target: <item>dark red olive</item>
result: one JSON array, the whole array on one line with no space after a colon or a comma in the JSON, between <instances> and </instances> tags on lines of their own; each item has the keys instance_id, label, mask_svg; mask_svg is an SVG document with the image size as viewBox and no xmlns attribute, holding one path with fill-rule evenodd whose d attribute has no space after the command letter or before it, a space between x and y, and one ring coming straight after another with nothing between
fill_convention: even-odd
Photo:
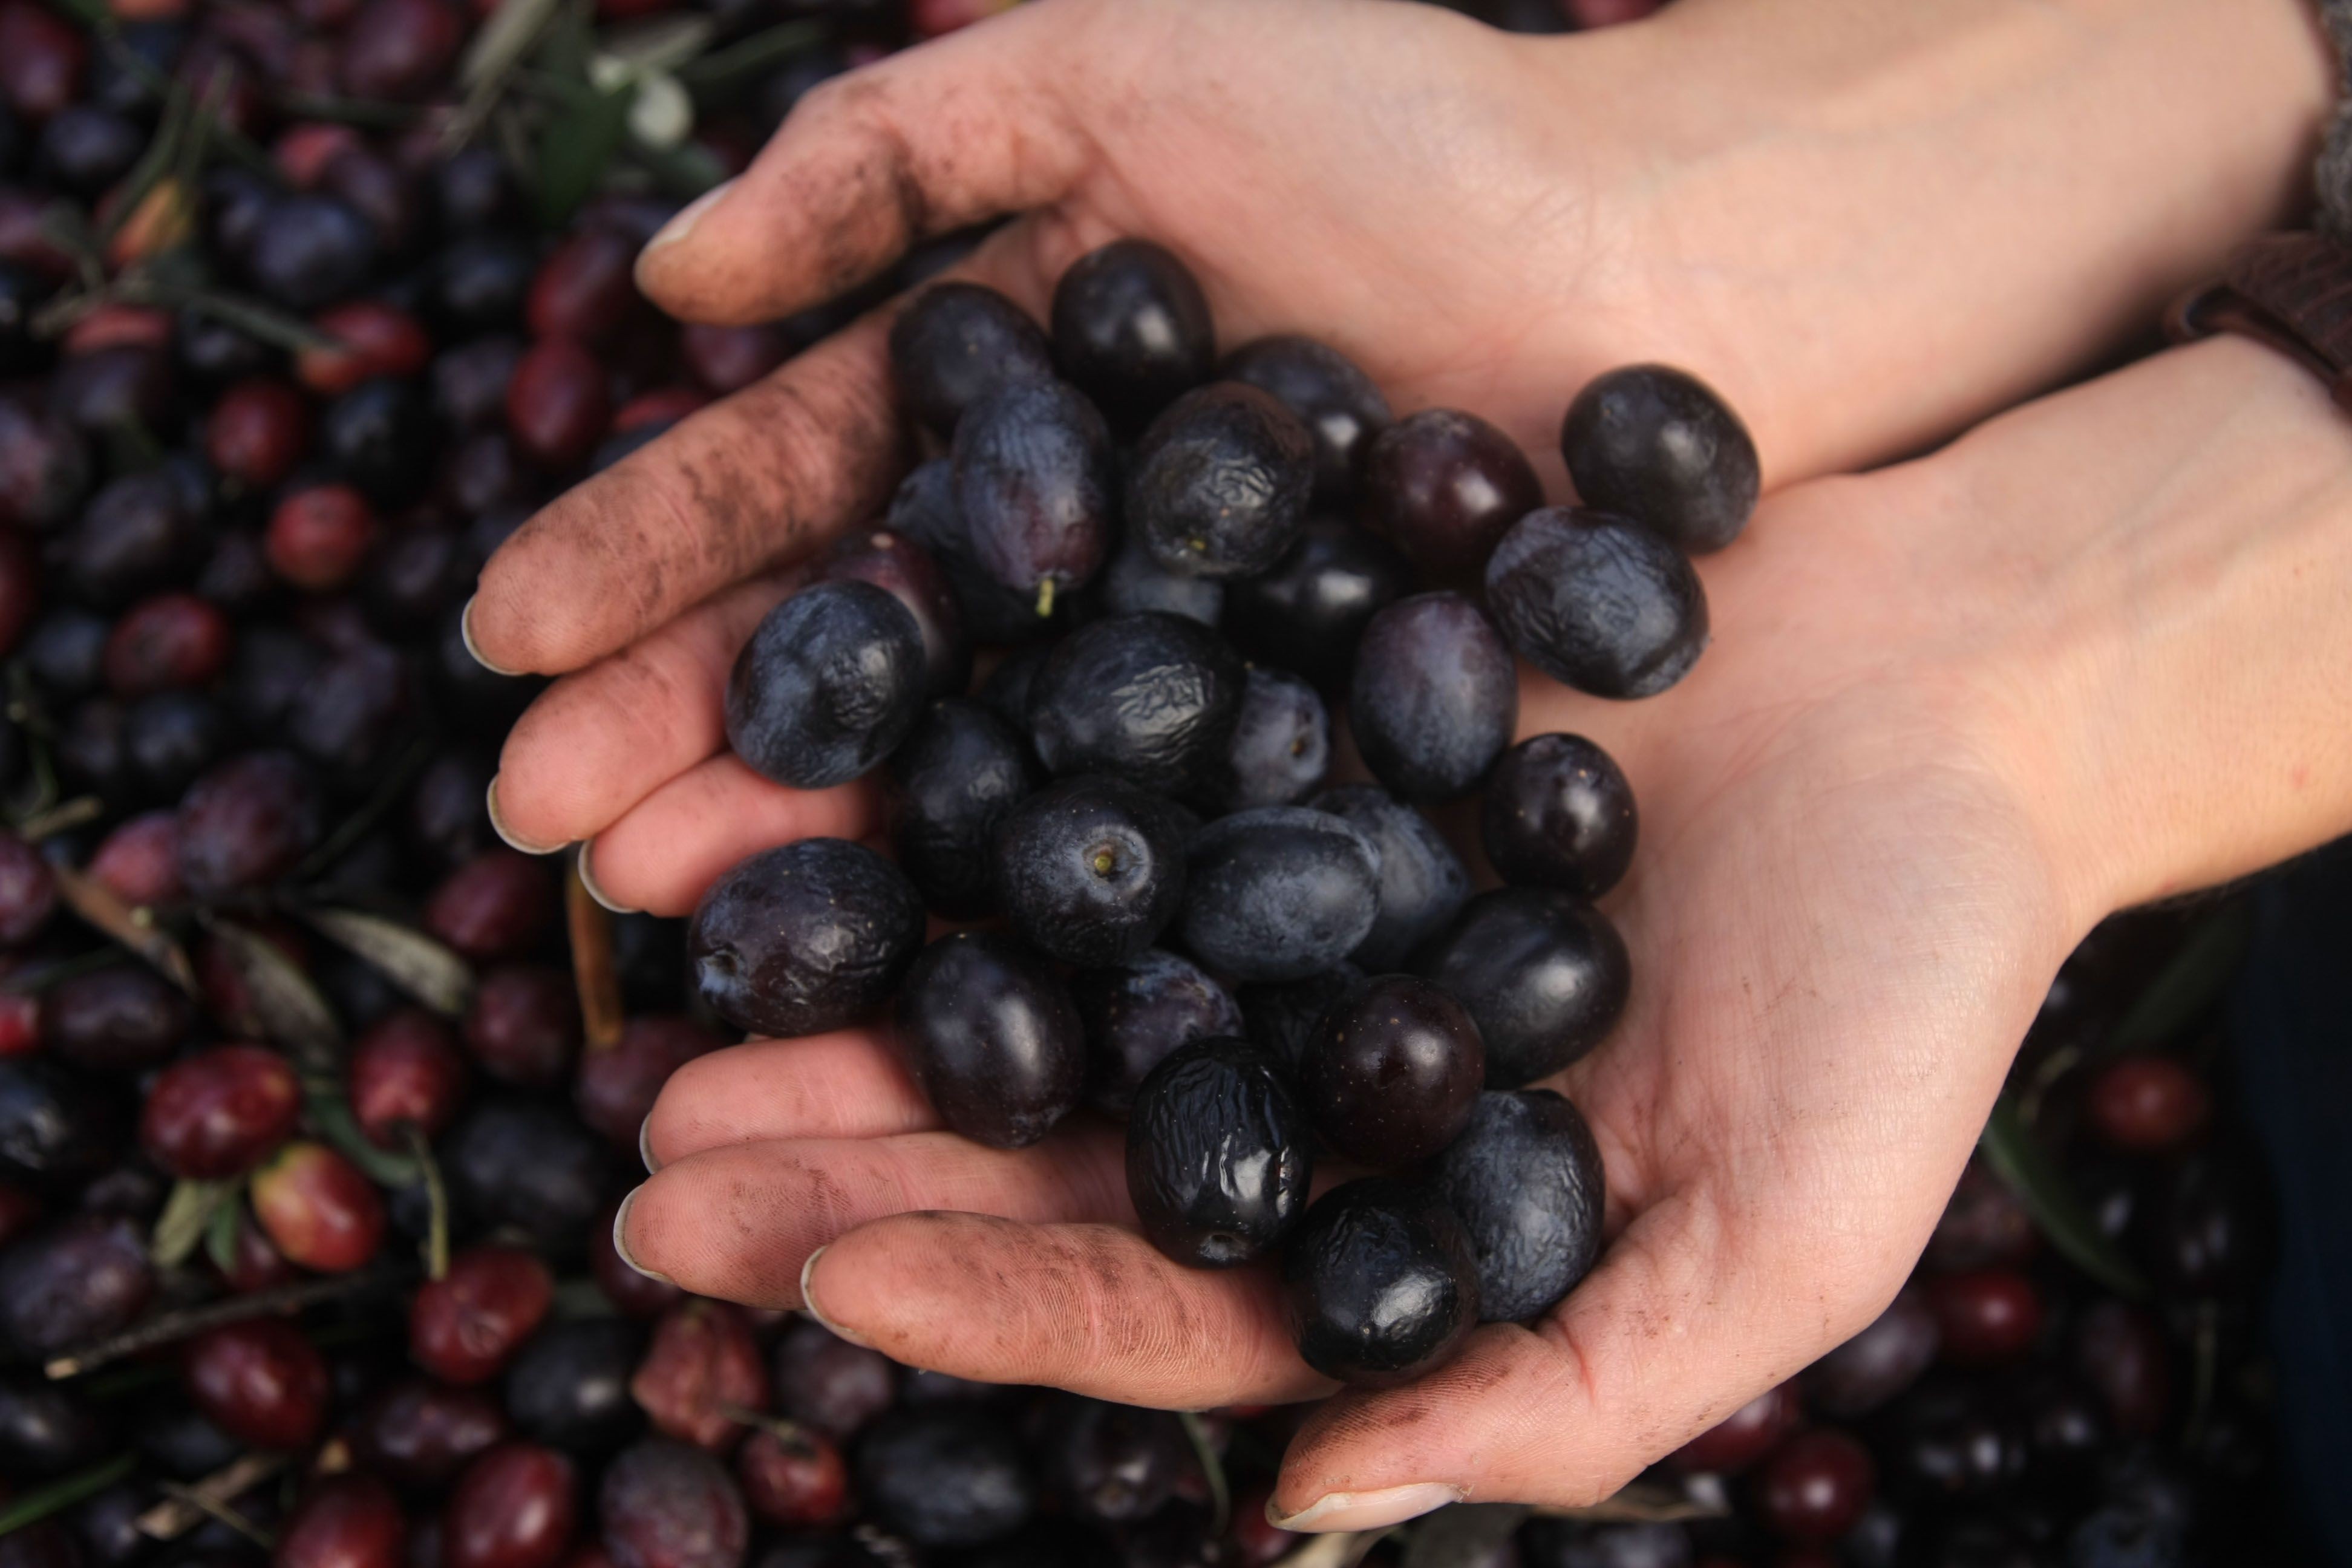
<instances>
[{"instance_id":1,"label":"dark red olive","mask_svg":"<svg viewBox=\"0 0 2352 1568\"><path fill-rule=\"evenodd\" d=\"M754 1515L771 1524L795 1530L823 1529L841 1521L849 1509L847 1472L838 1447L821 1433L796 1430L788 1437L770 1429L754 1430L737 1453L737 1470L747 1505Z\"/></svg>"},{"instance_id":2,"label":"dark red olive","mask_svg":"<svg viewBox=\"0 0 2352 1568\"><path fill-rule=\"evenodd\" d=\"M581 1056L574 1089L574 1101L583 1121L624 1150L635 1151L642 1126L663 1086L678 1066L723 1044L719 1038L691 1018L647 1016L628 1019L618 1040L604 1047L589 1047Z\"/></svg>"},{"instance_id":3,"label":"dark red olive","mask_svg":"<svg viewBox=\"0 0 2352 1568\"><path fill-rule=\"evenodd\" d=\"M227 617L214 604L189 593L164 593L142 601L119 618L107 642L102 661L109 687L118 697L135 698L160 691L199 688L211 684L227 667L234 639Z\"/></svg>"},{"instance_id":4,"label":"dark red olive","mask_svg":"<svg viewBox=\"0 0 2352 1568\"><path fill-rule=\"evenodd\" d=\"M271 377L255 377L235 384L221 395L205 425L205 454L224 478L253 490L267 490L286 478L307 447L310 430L309 406L295 389Z\"/></svg>"},{"instance_id":5,"label":"dark red olive","mask_svg":"<svg viewBox=\"0 0 2352 1568\"><path fill-rule=\"evenodd\" d=\"M387 301L368 300L339 305L320 314L312 324L331 342L300 350L296 356L296 373L305 385L324 396L338 396L375 377L406 377L421 372L432 357L433 342L415 316Z\"/></svg>"},{"instance_id":6,"label":"dark red olive","mask_svg":"<svg viewBox=\"0 0 2352 1568\"><path fill-rule=\"evenodd\" d=\"M357 99L404 101L424 98L435 91L446 75L466 36L466 22L458 10L445 0L367 0L343 36L340 81L346 91Z\"/></svg>"},{"instance_id":7,"label":"dark red olive","mask_svg":"<svg viewBox=\"0 0 2352 1568\"><path fill-rule=\"evenodd\" d=\"M409 1332L410 1353L417 1363L446 1382L461 1385L482 1383L498 1373L546 1317L553 1299L553 1279L545 1264L531 1253L513 1247L488 1246L471 1248L452 1259L446 1275L420 1288L411 1305Z\"/></svg>"},{"instance_id":8,"label":"dark red olive","mask_svg":"<svg viewBox=\"0 0 2352 1568\"><path fill-rule=\"evenodd\" d=\"M749 1521L740 1491L726 1469L713 1458L688 1445L651 1438L624 1450L607 1468L600 1489L599 1510L604 1544L617 1568L738 1568L748 1546Z\"/></svg>"},{"instance_id":9,"label":"dark red olive","mask_svg":"<svg viewBox=\"0 0 2352 1568\"><path fill-rule=\"evenodd\" d=\"M262 886L291 871L321 837L323 808L311 773L297 758L281 752L258 752L236 758L201 777L182 800L178 821L180 873L192 894L211 899Z\"/></svg>"},{"instance_id":10,"label":"dark red olive","mask_svg":"<svg viewBox=\"0 0 2352 1568\"><path fill-rule=\"evenodd\" d=\"M30 941L48 923L58 900L55 876L37 850L12 833L0 828L0 946L17 946Z\"/></svg>"},{"instance_id":11,"label":"dark red olive","mask_svg":"<svg viewBox=\"0 0 2352 1568\"><path fill-rule=\"evenodd\" d=\"M2084 1106L2089 1126L2100 1142L2120 1153L2162 1154L2188 1146L2204 1131L2211 1117L2211 1097L2203 1081L2176 1058L2159 1056L2130 1056L2110 1063L2093 1079Z\"/></svg>"},{"instance_id":12,"label":"dark red olive","mask_svg":"<svg viewBox=\"0 0 2352 1568\"><path fill-rule=\"evenodd\" d=\"M576 468L587 459L608 426L611 409L603 366L583 346L566 339L549 338L537 342L517 363L506 393L505 405L509 432L525 455L547 468L560 470Z\"/></svg>"},{"instance_id":13,"label":"dark red olive","mask_svg":"<svg viewBox=\"0 0 2352 1568\"><path fill-rule=\"evenodd\" d=\"M213 1047L173 1064L158 1078L146 1097L141 1125L142 1147L167 1172L184 1179L218 1180L249 1170L291 1131L301 1105L300 1083L286 1058L258 1046L231 1045Z\"/></svg>"},{"instance_id":14,"label":"dark red olive","mask_svg":"<svg viewBox=\"0 0 2352 1568\"><path fill-rule=\"evenodd\" d=\"M742 1431L729 1408L759 1411L767 1406L766 1375L761 1355L744 1312L730 1302L691 1298L667 1311L657 1324L653 1341L631 1384L631 1392L657 1431L716 1452L724 1452Z\"/></svg>"},{"instance_id":15,"label":"dark red olive","mask_svg":"<svg viewBox=\"0 0 2352 1568\"><path fill-rule=\"evenodd\" d=\"M249 1213L240 1211L235 1215L235 1234L226 1263L215 1259L224 1281L231 1290L244 1295L295 1283L302 1276L266 1236Z\"/></svg>"},{"instance_id":16,"label":"dark red olive","mask_svg":"<svg viewBox=\"0 0 2352 1568\"><path fill-rule=\"evenodd\" d=\"M472 1463L455 1489L443 1513L442 1568L554 1568L572 1536L576 1516L576 1475L572 1462L555 1450L516 1441L492 1448Z\"/></svg>"},{"instance_id":17,"label":"dark red olive","mask_svg":"<svg viewBox=\"0 0 2352 1568\"><path fill-rule=\"evenodd\" d=\"M1854 1419L1878 1409L1910 1387L1937 1358L1941 1340L1937 1316L1920 1289L1906 1287L1877 1320L1810 1367L1804 1375L1806 1395L1818 1409L1839 1419Z\"/></svg>"},{"instance_id":18,"label":"dark red olive","mask_svg":"<svg viewBox=\"0 0 2352 1568\"><path fill-rule=\"evenodd\" d=\"M353 1447L362 1465L408 1488L426 1489L446 1486L469 1462L508 1436L508 1423L498 1401L479 1391L410 1378L384 1389L362 1407L350 1428Z\"/></svg>"},{"instance_id":19,"label":"dark red olive","mask_svg":"<svg viewBox=\"0 0 2352 1568\"><path fill-rule=\"evenodd\" d=\"M787 1325L778 1342L773 1357L774 1387L780 1410L795 1421L845 1440L891 1406L898 1392L897 1365L878 1352L848 1342L814 1321L802 1319Z\"/></svg>"},{"instance_id":20,"label":"dark red olive","mask_svg":"<svg viewBox=\"0 0 2352 1568\"><path fill-rule=\"evenodd\" d=\"M320 1272L341 1272L360 1268L375 1257L387 1222L383 1203L375 1187L348 1159L323 1144L298 1141L288 1145L255 1174L250 1188L255 1214L274 1244L294 1263Z\"/></svg>"},{"instance_id":21,"label":"dark red olive","mask_svg":"<svg viewBox=\"0 0 2352 1568\"><path fill-rule=\"evenodd\" d=\"M126 960L68 977L49 988L43 998L42 1025L45 1044L53 1054L80 1068L101 1071L136 1071L162 1064L183 1042L194 1024L194 1011L184 994L154 971Z\"/></svg>"},{"instance_id":22,"label":"dark red olive","mask_svg":"<svg viewBox=\"0 0 2352 1568\"><path fill-rule=\"evenodd\" d=\"M2044 1310L2040 1292L2030 1279L2015 1270L1994 1268L1934 1277L1927 1283L1928 1299L1939 1324L1944 1359L1962 1366L2002 1365L2022 1358L2031 1349L2043 1324Z\"/></svg>"},{"instance_id":23,"label":"dark red olive","mask_svg":"<svg viewBox=\"0 0 2352 1568\"><path fill-rule=\"evenodd\" d=\"M1352 1158L1381 1169L1414 1163L1444 1150L1466 1123L1485 1079L1485 1058L1478 1026L1459 1003L1440 986L1410 975L1376 978L1362 993L1340 1002L1324 1015L1297 1072L1300 1101L1327 1143Z\"/></svg>"},{"instance_id":24,"label":"dark red olive","mask_svg":"<svg viewBox=\"0 0 2352 1568\"><path fill-rule=\"evenodd\" d=\"M2173 1353L2161 1324L2147 1310L2120 1300L2103 1300L2084 1309L2075 1321L2071 1337L2074 1364L2083 1382L2096 1393L2116 1429L2132 1437L2151 1437L2161 1432L2171 1411L2173 1390Z\"/></svg>"},{"instance_id":25,"label":"dark red olive","mask_svg":"<svg viewBox=\"0 0 2352 1568\"><path fill-rule=\"evenodd\" d=\"M1868 1451L1852 1436L1833 1428L1821 1428L1799 1434L1781 1447L1759 1474L1754 1498L1767 1525L1782 1537L1803 1544L1832 1541L1852 1529L1872 1500L1877 1474Z\"/></svg>"},{"instance_id":26,"label":"dark red olive","mask_svg":"<svg viewBox=\"0 0 2352 1568\"><path fill-rule=\"evenodd\" d=\"M0 532L0 656L15 650L40 606L38 565L28 543L12 531ZM8 454L0 447L0 513L7 508L5 464Z\"/></svg>"},{"instance_id":27,"label":"dark red olive","mask_svg":"<svg viewBox=\"0 0 2352 1568\"><path fill-rule=\"evenodd\" d=\"M402 1007L375 1021L352 1045L347 1070L352 1110L362 1131L379 1146L396 1149L404 1146L404 1127L414 1127L429 1138L444 1130L458 1110L467 1076L464 1059L447 1026L436 1016L419 1007Z\"/></svg>"},{"instance_id":28,"label":"dark red olive","mask_svg":"<svg viewBox=\"0 0 2352 1568\"><path fill-rule=\"evenodd\" d=\"M271 1568L404 1568L406 1553L407 1521L399 1500L383 1481L362 1473L329 1477L316 1483L296 1507L279 1531Z\"/></svg>"},{"instance_id":29,"label":"dark red olive","mask_svg":"<svg viewBox=\"0 0 2352 1568\"><path fill-rule=\"evenodd\" d=\"M634 282L634 266L638 247L625 237L609 228L592 226L576 230L544 258L533 278L525 305L526 322L533 334L542 339L562 338L592 344L604 342L621 328L640 299Z\"/></svg>"},{"instance_id":30,"label":"dark red olive","mask_svg":"<svg viewBox=\"0 0 2352 1568\"><path fill-rule=\"evenodd\" d=\"M1739 1473L1767 1457L1796 1427L1803 1413L1794 1383L1784 1383L1766 1391L1685 1444L1670 1456L1670 1463L1687 1472Z\"/></svg>"},{"instance_id":31,"label":"dark red olive","mask_svg":"<svg viewBox=\"0 0 2352 1568\"><path fill-rule=\"evenodd\" d=\"M489 1077L530 1089L552 1087L565 1079L581 1039L582 1024L576 991L570 977L562 971L541 965L510 964L490 969L480 977L462 1027L467 1046Z\"/></svg>"},{"instance_id":32,"label":"dark red olive","mask_svg":"<svg viewBox=\"0 0 2352 1568\"><path fill-rule=\"evenodd\" d=\"M497 848L484 853L451 873L436 889L425 906L425 929L471 959L485 960L517 957L530 951L546 931L555 914L555 890L545 863L509 849Z\"/></svg>"},{"instance_id":33,"label":"dark red olive","mask_svg":"<svg viewBox=\"0 0 2352 1568\"><path fill-rule=\"evenodd\" d=\"M271 512L265 539L266 558L278 576L295 586L313 591L328 591L346 585L356 576L376 535L374 510L359 490L348 485L330 484L303 489L288 495Z\"/></svg>"},{"instance_id":34,"label":"dark red olive","mask_svg":"<svg viewBox=\"0 0 2352 1568\"><path fill-rule=\"evenodd\" d=\"M0 8L0 94L18 115L38 123L67 107L77 97L89 51L82 37L75 28L28 0L14 0Z\"/></svg>"},{"instance_id":35,"label":"dark red olive","mask_svg":"<svg viewBox=\"0 0 2352 1568\"><path fill-rule=\"evenodd\" d=\"M265 1317L245 1320L208 1331L190 1342L184 1352L183 1376L190 1396L207 1418L234 1437L264 1448L296 1449L306 1447L323 1427L331 1390L326 1360L289 1318Z\"/></svg>"}]
</instances>

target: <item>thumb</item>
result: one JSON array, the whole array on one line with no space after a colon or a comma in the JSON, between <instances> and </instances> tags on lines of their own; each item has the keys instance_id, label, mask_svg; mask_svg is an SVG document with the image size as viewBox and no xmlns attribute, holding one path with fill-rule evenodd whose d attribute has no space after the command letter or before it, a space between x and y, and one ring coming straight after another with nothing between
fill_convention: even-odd
<instances>
[{"instance_id":1,"label":"thumb","mask_svg":"<svg viewBox=\"0 0 2352 1568\"><path fill-rule=\"evenodd\" d=\"M1381 1529L1451 1502L1471 1500L1584 1507L1608 1497L1658 1458L1788 1376L1871 1320L1877 1258L1869 1271L1818 1256L1750 1271L1754 1255L1732 1264L1718 1242L1722 1223L1703 1203L1677 1195L1642 1214L1561 1306L1532 1327L1494 1323L1477 1331L1456 1360L1409 1386L1341 1394L1310 1415L1291 1444L1267 1512L1285 1530L1327 1531ZM1891 1300L1900 1270L1884 1290Z\"/></svg>"},{"instance_id":2,"label":"thumb","mask_svg":"<svg viewBox=\"0 0 2352 1568\"><path fill-rule=\"evenodd\" d=\"M638 285L657 305L684 321L736 323L769 321L838 296L880 272L916 240L1056 200L1076 181L1084 161L1086 140L1059 115L1061 65L1082 0L1035 0L1009 13L833 79L808 93L745 173L680 212L646 247L637 263Z\"/></svg>"}]
</instances>

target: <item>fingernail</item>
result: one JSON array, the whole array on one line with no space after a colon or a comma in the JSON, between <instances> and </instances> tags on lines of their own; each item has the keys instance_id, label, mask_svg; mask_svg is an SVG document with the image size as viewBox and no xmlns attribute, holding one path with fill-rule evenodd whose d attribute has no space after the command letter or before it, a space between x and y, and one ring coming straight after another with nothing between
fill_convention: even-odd
<instances>
[{"instance_id":1,"label":"fingernail","mask_svg":"<svg viewBox=\"0 0 2352 1568\"><path fill-rule=\"evenodd\" d=\"M617 916L641 912L631 907L619 904L602 890L593 875L591 862L591 843L583 841L580 847L577 858L577 873L583 887L594 901L608 911Z\"/></svg>"},{"instance_id":2,"label":"fingernail","mask_svg":"<svg viewBox=\"0 0 2352 1568\"><path fill-rule=\"evenodd\" d=\"M471 627L471 614L478 596L468 599L461 613L461 640L467 654L485 669L499 676L511 678L518 676L524 672L508 669L494 663L480 651Z\"/></svg>"},{"instance_id":3,"label":"fingernail","mask_svg":"<svg viewBox=\"0 0 2352 1568\"><path fill-rule=\"evenodd\" d=\"M1460 1489L1442 1483L1419 1483L1369 1492L1327 1494L1298 1512L1286 1516L1279 1513L1270 1499L1266 1506L1267 1521L1276 1528L1291 1531L1335 1532L1365 1531L1388 1527L1464 1500L1465 1493Z\"/></svg>"},{"instance_id":4,"label":"fingernail","mask_svg":"<svg viewBox=\"0 0 2352 1568\"><path fill-rule=\"evenodd\" d=\"M649 1137L651 1117L649 1113L641 1124L637 1144L641 1161L646 1171L649 1175L657 1172L661 1166L650 1149Z\"/></svg>"},{"instance_id":5,"label":"fingernail","mask_svg":"<svg viewBox=\"0 0 2352 1568\"><path fill-rule=\"evenodd\" d=\"M486 809L495 833L509 847L526 855L541 856L551 854L561 846L539 846L522 838L511 831L503 821L498 803L498 778L494 776L486 791Z\"/></svg>"},{"instance_id":6,"label":"fingernail","mask_svg":"<svg viewBox=\"0 0 2352 1568\"><path fill-rule=\"evenodd\" d=\"M814 1272L826 1248L821 1247L810 1254L803 1265L800 1281L803 1310L821 1325L841 1339L861 1348L873 1348L865 1338L828 1318L818 1304L812 1289Z\"/></svg>"},{"instance_id":7,"label":"fingernail","mask_svg":"<svg viewBox=\"0 0 2352 1568\"><path fill-rule=\"evenodd\" d=\"M628 1215L642 1187L633 1190L623 1199L615 1212L612 1239L616 1254L623 1262L640 1275L664 1284L675 1284L668 1277L638 1263L632 1256L625 1240L625 1227Z\"/></svg>"},{"instance_id":8,"label":"fingernail","mask_svg":"<svg viewBox=\"0 0 2352 1568\"><path fill-rule=\"evenodd\" d=\"M686 239L703 216L730 193L734 183L730 180L715 186L675 215L644 247L640 258Z\"/></svg>"}]
</instances>

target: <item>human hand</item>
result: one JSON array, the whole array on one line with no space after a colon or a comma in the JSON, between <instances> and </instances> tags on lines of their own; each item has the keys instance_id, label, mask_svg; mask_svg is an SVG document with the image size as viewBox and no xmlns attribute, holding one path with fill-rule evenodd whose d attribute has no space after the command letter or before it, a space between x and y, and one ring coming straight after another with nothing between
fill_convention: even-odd
<instances>
[{"instance_id":1,"label":"human hand","mask_svg":"<svg viewBox=\"0 0 2352 1568\"><path fill-rule=\"evenodd\" d=\"M1167 242L1200 272L1230 344L1267 331L1305 331L1360 359L1402 408L1453 403L1493 418L1541 455L1574 388L1601 368L1647 358L1685 364L1719 386L1752 426L1771 483L1898 454L2079 364L2251 230L2292 207L2329 88L2326 52L2299 0L2158 0L2131 7L1958 0L1895 7L1858 0L1685 0L1649 23L1545 41L1496 34L1433 7L1335 0L1045 0L854 74L812 94L745 177L648 250L640 278L656 301L689 320L765 320L827 298L886 267L912 237L1022 209L967 268L1040 311L1055 276L1076 254L1124 233ZM565 674L509 739L495 798L502 831L527 847L592 839L595 883L614 902L675 914L741 855L798 835L866 831L870 795L779 791L724 754L717 697L736 648L785 587L779 570L879 508L902 458L877 320L816 348L545 510L490 563L467 617L472 642L496 668Z\"/></svg>"},{"instance_id":2,"label":"human hand","mask_svg":"<svg viewBox=\"0 0 2352 1568\"><path fill-rule=\"evenodd\" d=\"M1557 1081L1589 1117L1607 1161L1612 1241L1595 1272L1537 1324L1480 1328L1458 1361L1401 1390L1342 1393L1307 1418L1274 1495L1292 1528L1369 1529L1459 1498L1584 1504L1852 1334L1885 1307L1925 1243L2058 961L2108 909L2237 875L2352 827L2352 694L2330 676L2352 656L2352 430L2305 372L2266 351L2227 340L2176 352L2002 418L1931 458L1871 477L1801 485L1768 500L1748 542L1706 563L1718 646L1680 688L1650 704L1603 705L1531 681L1525 726L1589 732L1618 756L1643 795L1643 848L1611 907L1634 958L1635 999L1614 1037ZM782 1307L805 1302L837 1329L904 1362L982 1380L1056 1384L1129 1402L1189 1407L1299 1397L1328 1387L1296 1359L1266 1272L1197 1273L1164 1260L1133 1231L1115 1129L1077 1119L1035 1148L1003 1153L942 1133L884 1040L856 1033L743 1047L694 1061L670 1080L646 1129L655 1173L625 1213L628 1253L691 1290Z\"/></svg>"}]
</instances>

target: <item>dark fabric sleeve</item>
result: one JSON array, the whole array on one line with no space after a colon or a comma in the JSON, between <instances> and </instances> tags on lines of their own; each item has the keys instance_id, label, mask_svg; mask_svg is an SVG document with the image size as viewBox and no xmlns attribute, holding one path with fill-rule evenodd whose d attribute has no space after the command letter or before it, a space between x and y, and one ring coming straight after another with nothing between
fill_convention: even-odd
<instances>
[{"instance_id":1,"label":"dark fabric sleeve","mask_svg":"<svg viewBox=\"0 0 2352 1568\"><path fill-rule=\"evenodd\" d=\"M2336 237L2352 239L2352 0L2316 0L2322 19L2339 62L2337 100L2324 147L2315 168L2315 184L2318 206L2317 227Z\"/></svg>"}]
</instances>

